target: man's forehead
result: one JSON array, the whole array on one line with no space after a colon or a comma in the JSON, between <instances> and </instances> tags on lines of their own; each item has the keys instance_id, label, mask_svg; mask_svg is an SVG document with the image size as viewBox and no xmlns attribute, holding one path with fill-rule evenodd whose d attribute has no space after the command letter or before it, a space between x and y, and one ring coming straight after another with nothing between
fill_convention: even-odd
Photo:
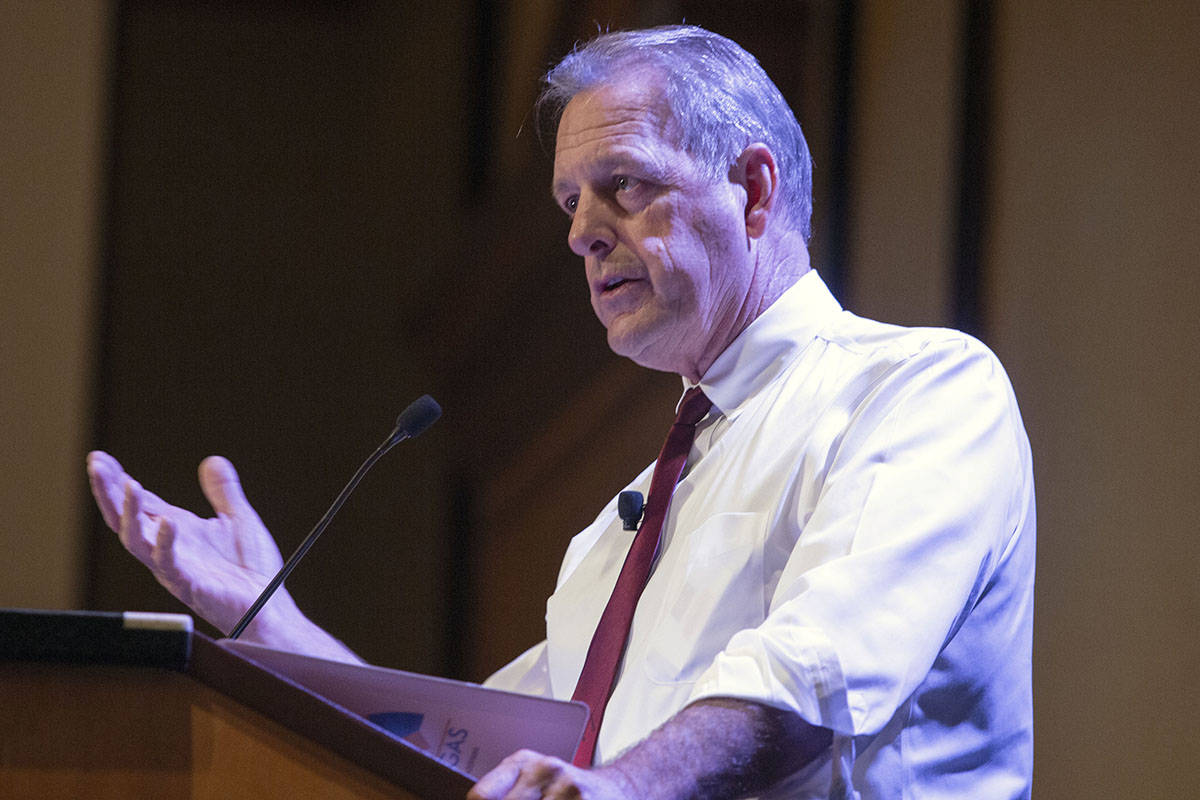
<instances>
[{"instance_id":1,"label":"man's forehead","mask_svg":"<svg viewBox=\"0 0 1200 800\"><path fill-rule=\"evenodd\" d=\"M595 147L608 144L618 148L623 143L645 142L650 139L669 142L674 138L666 134L673 120L660 82L640 73L626 82L606 83L579 93L566 105L560 120L556 136L555 161L557 167L583 149L591 154Z\"/></svg>"},{"instance_id":2,"label":"man's forehead","mask_svg":"<svg viewBox=\"0 0 1200 800\"><path fill-rule=\"evenodd\" d=\"M647 119L655 124L664 125L671 115L666 98L666 77L658 68L629 68L616 72L603 82L577 93L565 106L559 124L559 137L565 128L594 121L597 116L620 115Z\"/></svg>"}]
</instances>

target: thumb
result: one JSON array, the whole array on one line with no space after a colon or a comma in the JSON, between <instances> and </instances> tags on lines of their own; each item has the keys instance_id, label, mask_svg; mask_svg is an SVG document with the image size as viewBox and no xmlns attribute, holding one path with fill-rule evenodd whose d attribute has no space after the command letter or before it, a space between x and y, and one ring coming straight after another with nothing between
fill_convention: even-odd
<instances>
[{"instance_id":1,"label":"thumb","mask_svg":"<svg viewBox=\"0 0 1200 800\"><path fill-rule=\"evenodd\" d=\"M232 464L226 458L219 456L210 456L203 460L199 466L199 481L204 495L212 507L218 514L235 515L253 511L244 495L238 475Z\"/></svg>"}]
</instances>

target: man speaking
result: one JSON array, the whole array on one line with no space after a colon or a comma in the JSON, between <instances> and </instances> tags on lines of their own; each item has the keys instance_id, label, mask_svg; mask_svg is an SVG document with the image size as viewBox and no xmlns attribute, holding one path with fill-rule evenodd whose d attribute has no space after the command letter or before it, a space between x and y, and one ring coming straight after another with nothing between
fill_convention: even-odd
<instances>
[{"instance_id":1,"label":"man speaking","mask_svg":"<svg viewBox=\"0 0 1200 800\"><path fill-rule=\"evenodd\" d=\"M627 486L647 498L636 531L626 531L614 501L570 544L546 611L546 639L489 679L489 685L589 703L593 717L573 764L532 752L517 752L478 782L470 798L964 798L1028 798L1032 771L1031 645L1035 528L1031 455L1011 388L1000 364L982 344L957 331L899 328L861 319L841 309L808 261L812 167L795 115L752 56L729 40L696 27L671 27L604 34L577 49L550 71L540 104L558 116L552 195L570 219L569 247L582 258L592 304L614 351L644 366L680 374L685 390L657 461ZM218 516L205 521L144 491L107 453L88 456L93 490L106 521L170 591L219 628L227 632L282 563L276 546L243 495L231 464L214 456L200 466L200 483ZM283 591L248 628L244 637L279 648L344 660L355 656L304 616Z\"/></svg>"}]
</instances>

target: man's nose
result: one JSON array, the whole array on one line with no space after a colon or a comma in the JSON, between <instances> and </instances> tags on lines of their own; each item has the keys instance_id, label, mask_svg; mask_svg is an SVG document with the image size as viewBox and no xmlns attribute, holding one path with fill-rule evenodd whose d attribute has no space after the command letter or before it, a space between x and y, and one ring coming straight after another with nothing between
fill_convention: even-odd
<instances>
[{"instance_id":1,"label":"man's nose","mask_svg":"<svg viewBox=\"0 0 1200 800\"><path fill-rule=\"evenodd\" d=\"M611 210L607 208L602 200L593 196L582 195L578 198L568 237L569 246L576 254L584 257L591 256L604 257L615 247L615 234L612 227Z\"/></svg>"}]
</instances>

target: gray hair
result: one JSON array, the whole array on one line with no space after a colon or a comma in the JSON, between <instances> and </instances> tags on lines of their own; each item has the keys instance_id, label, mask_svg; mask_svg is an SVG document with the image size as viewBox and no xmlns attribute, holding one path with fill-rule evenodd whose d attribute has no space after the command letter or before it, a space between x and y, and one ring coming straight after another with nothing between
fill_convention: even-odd
<instances>
[{"instance_id":1,"label":"gray hair","mask_svg":"<svg viewBox=\"0 0 1200 800\"><path fill-rule=\"evenodd\" d=\"M741 153L752 142L761 141L772 150L781 179L781 208L807 241L810 237L812 203L811 160L805 139L793 113L779 91L753 56L729 39L696 26L674 25L641 30L608 32L578 46L544 76L545 86L537 104L539 111L550 111L556 124L568 102L577 94L620 79L627 70L648 67L660 69L666 79L665 99L677 125L678 146L710 170L714 179L723 178Z\"/></svg>"}]
</instances>

